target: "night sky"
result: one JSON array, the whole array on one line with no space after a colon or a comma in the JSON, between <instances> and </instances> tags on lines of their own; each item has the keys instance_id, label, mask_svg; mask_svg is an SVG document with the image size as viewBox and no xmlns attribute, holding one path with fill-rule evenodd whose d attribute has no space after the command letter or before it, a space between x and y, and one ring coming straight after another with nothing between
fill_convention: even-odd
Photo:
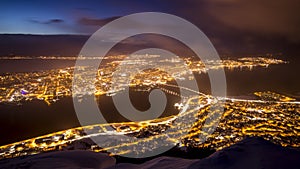
<instances>
[{"instance_id":1,"label":"night sky","mask_svg":"<svg viewBox=\"0 0 300 169\"><path fill-rule=\"evenodd\" d=\"M0 11L2 12L0 17L1 21L0 33L15 33L38 34L87 34L91 33L111 19L121 16L127 15L132 13L150 11L157 11L166 12L174 10L178 8L176 5L168 4L172 1L166 1L162 3L157 0L153 1L141 0L136 0L130 1L126 0L118 1L93 1L89 0L85 1L58 0L48 1L36 1L32 0L26 1L18 0L20 1L1 1Z\"/></svg>"},{"instance_id":2,"label":"night sky","mask_svg":"<svg viewBox=\"0 0 300 169\"><path fill-rule=\"evenodd\" d=\"M104 1L98 0L87 0L83 1L69 0L55 0L47 1L29 0L25 1L21 0L3 0L0 6L0 34L28 34L51 35L64 34L87 35L91 34L108 22L121 16L139 12L163 12L173 14L188 20L200 28L218 48L219 51L228 51L234 48L237 50L241 48L246 53L256 53L261 51L282 52L294 50L298 49L300 42L300 3L296 0L235 0L140 0L108 0ZM2 53L13 53L11 51Z\"/></svg>"},{"instance_id":3,"label":"night sky","mask_svg":"<svg viewBox=\"0 0 300 169\"><path fill-rule=\"evenodd\" d=\"M294 40L300 40L299 28L300 26L300 17L299 12L300 3L295 0L279 0L275 1L271 0L255 0L251 1L245 0L189 0L185 1L179 0L119 0L95 1L87 0L83 1L65 0L40 1L30 0L25 1L21 0L3 0L0 6L0 33L19 33L42 34L71 34L92 33L98 27L102 25L106 19L112 18L138 12L153 11L171 13L183 17L201 27L209 27L213 29L229 27L234 29L264 34L275 34Z\"/></svg>"}]
</instances>

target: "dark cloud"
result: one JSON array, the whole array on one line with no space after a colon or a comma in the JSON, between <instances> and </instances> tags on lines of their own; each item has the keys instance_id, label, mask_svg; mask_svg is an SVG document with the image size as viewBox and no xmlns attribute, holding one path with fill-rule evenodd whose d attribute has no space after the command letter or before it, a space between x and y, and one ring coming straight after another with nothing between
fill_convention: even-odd
<instances>
[{"instance_id":1,"label":"dark cloud","mask_svg":"<svg viewBox=\"0 0 300 169\"><path fill-rule=\"evenodd\" d=\"M56 23L61 23L65 21L61 19L53 19L49 20L47 23L46 21L47 24Z\"/></svg>"},{"instance_id":2,"label":"dark cloud","mask_svg":"<svg viewBox=\"0 0 300 169\"><path fill-rule=\"evenodd\" d=\"M95 26L102 26L109 22L118 18L119 18L119 16L115 16L115 17L104 18L102 19L88 18L86 17L79 19L78 23L82 25Z\"/></svg>"},{"instance_id":3,"label":"dark cloud","mask_svg":"<svg viewBox=\"0 0 300 169\"><path fill-rule=\"evenodd\" d=\"M50 24L63 23L64 21L65 20L59 19L51 19L46 21L42 21L33 19L28 20L32 23L43 24Z\"/></svg>"},{"instance_id":4,"label":"dark cloud","mask_svg":"<svg viewBox=\"0 0 300 169\"><path fill-rule=\"evenodd\" d=\"M205 12L216 19L226 26L236 29L274 36L282 36L292 41L300 41L300 17L299 13L300 5L299 1L295 0L251 0L253 1L245 0L206 0L207 5L205 9L204 8Z\"/></svg>"}]
</instances>

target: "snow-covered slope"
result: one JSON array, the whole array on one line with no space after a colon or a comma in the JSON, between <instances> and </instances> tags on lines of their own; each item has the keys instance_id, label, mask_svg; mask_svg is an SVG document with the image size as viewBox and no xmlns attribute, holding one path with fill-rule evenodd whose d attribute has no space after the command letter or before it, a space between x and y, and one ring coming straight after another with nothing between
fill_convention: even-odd
<instances>
[{"instance_id":1,"label":"snow-covered slope","mask_svg":"<svg viewBox=\"0 0 300 169\"><path fill-rule=\"evenodd\" d=\"M171 168L182 169L188 168L193 169L266 169L299 169L300 149L285 148L262 139L263 138L251 137L253 138L248 138L232 146L219 151L204 159L195 159L193 160L162 156L141 164L136 164L122 163L116 164L116 160L114 158L102 153L96 153L88 151L73 151L53 152L30 156L3 160L0 161L0 169L23 169L27 168L34 169L53 169L57 168L78 169L86 168L105 169L149 169L158 168L167 169Z\"/></svg>"}]
</instances>

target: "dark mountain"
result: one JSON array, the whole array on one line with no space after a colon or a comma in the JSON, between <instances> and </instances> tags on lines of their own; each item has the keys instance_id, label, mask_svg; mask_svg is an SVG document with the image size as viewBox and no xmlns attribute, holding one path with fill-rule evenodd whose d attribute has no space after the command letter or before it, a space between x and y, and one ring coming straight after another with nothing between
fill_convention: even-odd
<instances>
[{"instance_id":1,"label":"dark mountain","mask_svg":"<svg viewBox=\"0 0 300 169\"><path fill-rule=\"evenodd\" d=\"M40 55L44 56L57 55L70 56L77 55L82 47L89 36L79 35L37 35L15 34L2 34L0 37L0 56L16 55L27 56L40 56Z\"/></svg>"},{"instance_id":2,"label":"dark mountain","mask_svg":"<svg viewBox=\"0 0 300 169\"><path fill-rule=\"evenodd\" d=\"M20 55L25 56L47 56L51 55L62 56L74 56L78 55L81 49L90 36L88 35L41 35L19 34L0 34L0 56ZM214 45L220 55L247 55L251 54L282 53L289 60L298 60L300 52L299 51L300 43L291 42L283 38L277 37L276 38L262 35L257 35L241 32L229 33L227 34L223 32L219 34L217 33L213 34L206 30L207 35ZM180 55L191 55L192 53L178 41L174 41L167 37L150 34L140 35L128 38L117 45L113 48L115 50L110 54L120 54L118 53L126 54L141 49L155 47L167 49Z\"/></svg>"}]
</instances>

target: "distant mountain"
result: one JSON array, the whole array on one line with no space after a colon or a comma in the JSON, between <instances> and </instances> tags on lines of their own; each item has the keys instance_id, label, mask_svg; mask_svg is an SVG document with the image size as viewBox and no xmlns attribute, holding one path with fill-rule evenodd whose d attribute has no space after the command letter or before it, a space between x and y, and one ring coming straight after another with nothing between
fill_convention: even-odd
<instances>
[{"instance_id":1,"label":"distant mountain","mask_svg":"<svg viewBox=\"0 0 300 169\"><path fill-rule=\"evenodd\" d=\"M15 34L0 34L0 56L18 55L27 56L37 56L44 55L42 56L57 55L61 55L66 56L73 55L77 55L82 47L89 36L79 35L37 35Z\"/></svg>"},{"instance_id":2,"label":"distant mountain","mask_svg":"<svg viewBox=\"0 0 300 169\"><path fill-rule=\"evenodd\" d=\"M20 34L0 34L0 56L20 55L25 56L41 56L39 55L47 56L51 55L62 56L77 56L84 44L91 35L42 35ZM300 43L293 43L281 38L272 38L263 36L251 35L247 35L237 32L234 34L209 34L207 35L217 50L221 55L244 55L255 54L278 53L282 52L284 56L288 55L288 57L295 58L299 58L299 50ZM148 34L144 35L138 35L123 41L114 47L114 51L110 54L124 54L133 52L140 49L157 47L169 50L179 55L193 55L193 53L184 45L178 41L175 41L165 36L160 36L152 34ZM250 36L252 40L248 40Z\"/></svg>"},{"instance_id":3,"label":"distant mountain","mask_svg":"<svg viewBox=\"0 0 300 169\"><path fill-rule=\"evenodd\" d=\"M1 160L0 165L0 169L10 169L23 168L21 169L34 168L52 169L59 168L94 168L101 169L105 168L110 169L138 169L142 168L145 169L156 168L167 169L171 168L182 169L188 168L193 169L242 169L281 169L285 168L292 169L298 169L299 167L298 161L300 158L300 149L285 148L257 137L250 137L232 146L219 151L204 159L193 159L195 160L161 156L141 164L137 164L121 163L117 164L114 158L105 154L86 151L76 151L53 152L30 156Z\"/></svg>"},{"instance_id":4,"label":"distant mountain","mask_svg":"<svg viewBox=\"0 0 300 169\"><path fill-rule=\"evenodd\" d=\"M53 56L51 55L60 56L77 56L87 40L91 36L87 35L45 35L5 34L0 35L0 56L13 56L17 55L26 56ZM148 35L139 36L135 36L127 39L120 42L111 50L109 54L129 54L141 49L148 48L158 47L159 48L165 48L179 55L195 55L178 41L174 41L169 38L165 36L153 35L148 34Z\"/></svg>"}]
</instances>

